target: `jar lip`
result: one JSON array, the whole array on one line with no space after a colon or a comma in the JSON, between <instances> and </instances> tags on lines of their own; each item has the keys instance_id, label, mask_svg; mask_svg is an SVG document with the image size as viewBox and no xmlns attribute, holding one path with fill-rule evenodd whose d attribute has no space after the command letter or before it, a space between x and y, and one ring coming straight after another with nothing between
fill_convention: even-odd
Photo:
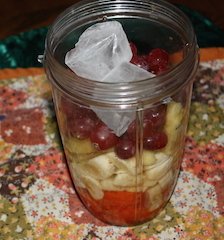
<instances>
[{"instance_id":1,"label":"jar lip","mask_svg":"<svg viewBox=\"0 0 224 240\"><path fill-rule=\"evenodd\" d=\"M54 57L53 48L50 48L51 44L50 40L54 32L54 27L61 21L70 15L72 10L76 7L83 7L83 4L92 4L100 2L118 2L114 0L110 1L106 0L94 1L85 0L72 5L58 16L52 26L49 30L46 38L45 59L44 64L48 61L49 66L53 68L64 77L63 85L57 81L56 85L62 89L69 92L71 94L80 94L80 90L84 90L83 94L89 97L92 95L88 93L88 87L95 83L99 89L106 91L110 89L110 91L115 91L117 90L121 97L125 98L124 94L122 94L122 91L127 90L134 94L135 92L134 88L138 87L140 89L147 85L147 88L152 88L157 85L156 91L153 91L152 94L155 98L160 92L160 96L162 92L157 90L165 87L161 84L165 81L168 88L171 92L177 90L181 86L187 82L179 80L175 85L172 82L173 77L180 75L180 71L184 69L188 75L192 70L189 71L187 68L191 68L195 70L198 63L198 58L197 43L193 28L190 21L182 11L173 5L163 0L149 1L146 0L142 1L137 0L136 2L143 4L144 3L152 3L161 4L170 8L173 10L178 11L178 13L185 22L189 28L191 35L191 37L185 45L186 49L187 49L186 54L181 61L176 64L172 68L165 72L159 75L147 79L139 80L131 82L121 82L117 83L109 82L105 82L87 79L78 76L73 72L63 65ZM78 86L73 87L72 86L74 82L74 75ZM122 2L130 2L130 0L123 0ZM101 96L103 101L105 100L103 96ZM100 101L100 99L96 100L92 99L94 101ZM131 101L127 101L128 103L133 102ZM169 87L168 84L172 84ZM190 67L190 65L194 65ZM78 87L78 91L76 88Z\"/></svg>"}]
</instances>

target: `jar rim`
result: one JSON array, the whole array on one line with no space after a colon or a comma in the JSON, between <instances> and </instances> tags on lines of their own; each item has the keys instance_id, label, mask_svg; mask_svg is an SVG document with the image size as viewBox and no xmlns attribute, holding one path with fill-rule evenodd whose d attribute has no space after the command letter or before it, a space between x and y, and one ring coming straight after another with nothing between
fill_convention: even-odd
<instances>
[{"instance_id":1,"label":"jar rim","mask_svg":"<svg viewBox=\"0 0 224 240\"><path fill-rule=\"evenodd\" d=\"M182 11L173 5L162 0L151 1L147 0L142 1L136 0L134 4L144 6L145 3L147 6L155 4L164 8L169 8L170 11L174 11L185 23L191 35L189 40L185 45L186 55L179 63L164 73L160 75L147 79L124 83L125 82L115 83L111 82L109 83L81 78L64 67L58 60L54 58L54 53L52 47L52 37L55 31L58 31L57 27L62 28L64 27L63 21L71 16L75 11L79 12L85 11L89 4L89 8L94 5L100 7L100 4L112 3L121 5L124 4L124 5L134 1L124 0L119 1L113 0L112 1L104 0L96 1L85 0L74 4L59 15L49 30L47 34L45 46L45 59L44 63L46 71L52 76L57 76L57 74L63 76L63 83L54 77L51 78L51 82L58 88L71 98L82 99L88 100L90 104L102 106L115 105L121 105L125 108L139 102L153 102L160 99L164 99L171 95L184 85L191 81L194 74L195 74L199 60L198 57L198 49L196 37L190 21ZM150 96L146 93L147 89L152 89ZM107 93L113 90L113 96L109 97ZM91 91L96 90L97 88L97 96L91 93ZM76 80L76 83L74 87L74 76ZM173 81L174 77L179 80ZM51 71L52 67L55 71ZM79 19L80 22L83 19Z\"/></svg>"}]
</instances>

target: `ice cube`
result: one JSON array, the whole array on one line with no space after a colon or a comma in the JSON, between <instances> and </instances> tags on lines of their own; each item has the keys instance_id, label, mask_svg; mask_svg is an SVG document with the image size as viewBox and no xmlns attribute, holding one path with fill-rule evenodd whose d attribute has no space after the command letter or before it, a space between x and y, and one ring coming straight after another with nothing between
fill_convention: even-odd
<instances>
[{"instance_id":1,"label":"ice cube","mask_svg":"<svg viewBox=\"0 0 224 240\"><path fill-rule=\"evenodd\" d=\"M132 53L128 40L121 24L116 21L109 21L107 22L98 23L85 30L79 39L74 48L67 53L65 58L65 62L77 75L91 80L95 80L105 82L112 82L116 83L125 82L130 82L153 77L153 74L131 63ZM101 120L111 129L112 129L117 136L121 136L127 129L129 125L135 118L135 112L129 112L125 110L121 111L102 110L92 106L92 108Z\"/></svg>"},{"instance_id":2,"label":"ice cube","mask_svg":"<svg viewBox=\"0 0 224 240\"><path fill-rule=\"evenodd\" d=\"M66 54L65 61L66 65L74 71L77 75L85 78L99 81L103 81L104 77L114 68L119 65L123 62L129 62L132 57L132 52L126 35L120 23L116 21L108 21L106 22L98 23L86 29L80 37L78 42L76 43L75 48L71 50Z\"/></svg>"},{"instance_id":3,"label":"ice cube","mask_svg":"<svg viewBox=\"0 0 224 240\"><path fill-rule=\"evenodd\" d=\"M131 63L127 62L124 62L117 66L108 73L103 80L105 82L131 82L145 79L153 77L155 75Z\"/></svg>"}]
</instances>

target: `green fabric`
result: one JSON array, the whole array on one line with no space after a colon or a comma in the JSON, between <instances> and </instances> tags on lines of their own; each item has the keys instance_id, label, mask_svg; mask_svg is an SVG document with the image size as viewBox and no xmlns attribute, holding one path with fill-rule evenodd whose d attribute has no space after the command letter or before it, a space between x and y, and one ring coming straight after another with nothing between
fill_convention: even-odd
<instances>
[{"instance_id":1,"label":"green fabric","mask_svg":"<svg viewBox=\"0 0 224 240\"><path fill-rule=\"evenodd\" d=\"M45 27L21 33L17 35L11 36L7 38L0 41L0 68L34 67L42 67L42 65L37 61L37 57L39 54L43 54L44 50L45 39L48 28ZM224 32L211 21L197 12L190 9L186 7L181 5L177 5L190 19L194 27L197 36L199 47L224 47Z\"/></svg>"}]
</instances>

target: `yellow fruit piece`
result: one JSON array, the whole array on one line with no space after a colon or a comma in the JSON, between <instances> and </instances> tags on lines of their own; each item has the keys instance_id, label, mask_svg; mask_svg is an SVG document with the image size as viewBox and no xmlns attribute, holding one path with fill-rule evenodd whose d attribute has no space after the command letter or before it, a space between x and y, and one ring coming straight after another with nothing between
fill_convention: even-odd
<instances>
[{"instance_id":1,"label":"yellow fruit piece","mask_svg":"<svg viewBox=\"0 0 224 240\"><path fill-rule=\"evenodd\" d=\"M148 188L146 192L147 196L145 204L146 204L146 207L148 207L149 211L153 211L160 207L163 203L163 198L161 189L159 185L158 184L152 187Z\"/></svg>"},{"instance_id":2,"label":"yellow fruit piece","mask_svg":"<svg viewBox=\"0 0 224 240\"><path fill-rule=\"evenodd\" d=\"M85 176L81 178L83 179L82 180L87 189L92 197L96 200L99 200L103 198L104 194L103 189L102 191L101 186L99 182L99 181L89 176Z\"/></svg>"},{"instance_id":3,"label":"yellow fruit piece","mask_svg":"<svg viewBox=\"0 0 224 240\"><path fill-rule=\"evenodd\" d=\"M165 148L165 152L169 154L172 154L173 150L177 151L175 150L178 148L178 144L181 144L181 139L182 133L180 132L184 130L182 128L181 126L184 114L184 110L181 104L182 103L172 102L168 104L167 109L167 114L166 118L165 131L167 135L168 138L168 142Z\"/></svg>"},{"instance_id":4,"label":"yellow fruit piece","mask_svg":"<svg viewBox=\"0 0 224 240\"><path fill-rule=\"evenodd\" d=\"M82 140L72 137L68 137L70 138L65 139L64 144L64 148L66 148L69 152L79 154L89 154L94 152L95 150L94 146L92 144L89 139L86 139Z\"/></svg>"},{"instance_id":5,"label":"yellow fruit piece","mask_svg":"<svg viewBox=\"0 0 224 240\"><path fill-rule=\"evenodd\" d=\"M152 151L144 150L142 155L143 161L144 166L148 166L152 165L156 163L156 159L154 153Z\"/></svg>"},{"instance_id":6,"label":"yellow fruit piece","mask_svg":"<svg viewBox=\"0 0 224 240\"><path fill-rule=\"evenodd\" d=\"M166 158L168 159L164 161L157 164L153 167L150 168L145 171L146 177L150 180L158 181L159 180L168 172L172 165L172 160L174 160L170 157L171 158Z\"/></svg>"},{"instance_id":7,"label":"yellow fruit piece","mask_svg":"<svg viewBox=\"0 0 224 240\"><path fill-rule=\"evenodd\" d=\"M158 182L160 186L163 191L166 190L167 187L170 186L171 186L175 179L175 175L174 177L172 170L169 170Z\"/></svg>"},{"instance_id":8,"label":"yellow fruit piece","mask_svg":"<svg viewBox=\"0 0 224 240\"><path fill-rule=\"evenodd\" d=\"M85 164L81 164L85 170L85 173L90 176L91 176L96 179L101 179L99 180L105 179L110 177L114 174L115 170L115 167L110 159L108 152L107 154L103 154L99 156L95 157L91 159L87 162Z\"/></svg>"},{"instance_id":9,"label":"yellow fruit piece","mask_svg":"<svg viewBox=\"0 0 224 240\"><path fill-rule=\"evenodd\" d=\"M181 104L173 101L174 102L169 103L167 107L167 111L166 120L165 129L173 129L171 130L177 129L180 125L183 118L183 108Z\"/></svg>"}]
</instances>

